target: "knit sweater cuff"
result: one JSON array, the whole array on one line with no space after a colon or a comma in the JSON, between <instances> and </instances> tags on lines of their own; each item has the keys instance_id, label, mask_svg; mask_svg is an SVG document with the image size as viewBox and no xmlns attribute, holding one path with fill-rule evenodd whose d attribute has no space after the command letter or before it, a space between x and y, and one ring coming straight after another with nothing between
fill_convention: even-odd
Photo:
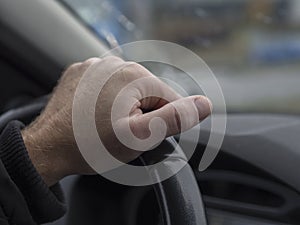
<instances>
[{"instance_id":1,"label":"knit sweater cuff","mask_svg":"<svg viewBox=\"0 0 300 225\"><path fill-rule=\"evenodd\" d=\"M20 131L24 126L23 124L17 121L11 121L3 131L0 137L0 158L11 178L18 187L23 195L27 203L32 216L37 223L43 223L53 221L64 215L66 211L62 190L59 184L57 184L50 188L47 186L33 165L30 159L27 151Z\"/></svg>"}]
</instances>

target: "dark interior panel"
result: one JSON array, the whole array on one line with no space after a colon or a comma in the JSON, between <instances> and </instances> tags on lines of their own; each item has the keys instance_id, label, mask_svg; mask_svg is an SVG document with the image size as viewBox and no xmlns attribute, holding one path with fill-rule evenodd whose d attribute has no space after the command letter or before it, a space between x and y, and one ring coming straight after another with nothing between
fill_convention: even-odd
<instances>
[{"instance_id":1,"label":"dark interior panel","mask_svg":"<svg viewBox=\"0 0 300 225\"><path fill-rule=\"evenodd\" d=\"M29 100L49 93L55 85L63 69L57 64L49 59L45 54L41 52L13 31L0 23L0 103L0 114L10 108L18 106L25 103Z\"/></svg>"}]
</instances>

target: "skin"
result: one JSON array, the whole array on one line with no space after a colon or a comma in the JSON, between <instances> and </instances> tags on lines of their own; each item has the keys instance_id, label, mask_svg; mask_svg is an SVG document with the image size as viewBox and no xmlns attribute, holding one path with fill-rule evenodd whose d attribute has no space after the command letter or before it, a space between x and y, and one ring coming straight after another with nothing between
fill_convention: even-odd
<instances>
[{"instance_id":1,"label":"skin","mask_svg":"<svg viewBox=\"0 0 300 225\"><path fill-rule=\"evenodd\" d=\"M107 57L102 59L98 58L93 58L81 63L76 63L72 65L65 71L53 92L51 97L46 107L39 117L21 132L30 157L35 167L42 177L48 186L52 186L61 179L69 175L76 174L94 174L95 172L84 160L77 147L72 128L72 110L73 100L77 85L84 74L89 72L88 69L92 66L97 66L99 75L106 72L106 68L117 68L122 67L122 69L116 71L103 88L98 97L96 108L96 122L98 133L105 146L114 157L124 162L128 162L139 156L142 152L133 150L125 146L119 141L114 132L113 125L122 132L123 126L127 121L133 134L140 139L144 139L150 136L149 123L153 118L158 117L164 120L167 128L165 137L174 135L191 128L210 115L212 106L209 100L203 96L192 96L183 98L164 83L157 78L142 66L136 63L128 63L117 57ZM111 121L111 111L113 103L117 95L123 90L123 97L125 102L132 105L129 113L121 110L117 121ZM147 82L134 84L124 89L126 86L141 78L147 78ZM158 93L158 96L167 96L164 98L151 96L152 93ZM141 96L151 95L149 97L141 99Z\"/></svg>"}]
</instances>

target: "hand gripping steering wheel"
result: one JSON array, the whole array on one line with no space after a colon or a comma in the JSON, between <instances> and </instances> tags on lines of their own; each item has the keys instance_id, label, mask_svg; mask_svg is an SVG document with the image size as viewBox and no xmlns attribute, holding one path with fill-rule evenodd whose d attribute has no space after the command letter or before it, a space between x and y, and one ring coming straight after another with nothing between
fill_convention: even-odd
<instances>
[{"instance_id":1,"label":"hand gripping steering wheel","mask_svg":"<svg viewBox=\"0 0 300 225\"><path fill-rule=\"evenodd\" d=\"M207 223L200 191L193 172L190 166L187 163L179 172L168 179L159 183L154 184L154 188L163 220L163 225L206 225ZM159 158L167 158L164 163L164 168L165 172L172 170L174 163L178 163L180 161L186 162L186 158L184 153L180 147L176 148L177 144L174 138L170 137L163 141L157 148L152 151L145 152L139 159L144 165L148 165L154 162ZM23 122L28 123L39 114L46 105L48 98L46 97L42 97L36 101L16 109L11 110L7 112L0 117L0 133L7 123L13 120L19 120ZM147 171L152 178L153 179L160 180L160 172L155 169Z\"/></svg>"}]
</instances>

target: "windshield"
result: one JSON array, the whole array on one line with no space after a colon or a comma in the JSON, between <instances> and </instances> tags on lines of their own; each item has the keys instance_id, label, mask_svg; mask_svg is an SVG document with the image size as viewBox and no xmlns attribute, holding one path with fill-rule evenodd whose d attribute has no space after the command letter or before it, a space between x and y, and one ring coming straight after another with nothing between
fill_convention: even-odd
<instances>
[{"instance_id":1,"label":"windshield","mask_svg":"<svg viewBox=\"0 0 300 225\"><path fill-rule=\"evenodd\" d=\"M61 0L64 4L103 40L113 46L117 40L120 44L138 40L153 39L175 42L192 50L204 60L212 70L217 78L222 88L226 102L227 110L231 112L255 112L278 113L300 113L300 0L162 0L84 0ZM190 94L195 94L191 88Z\"/></svg>"}]
</instances>

